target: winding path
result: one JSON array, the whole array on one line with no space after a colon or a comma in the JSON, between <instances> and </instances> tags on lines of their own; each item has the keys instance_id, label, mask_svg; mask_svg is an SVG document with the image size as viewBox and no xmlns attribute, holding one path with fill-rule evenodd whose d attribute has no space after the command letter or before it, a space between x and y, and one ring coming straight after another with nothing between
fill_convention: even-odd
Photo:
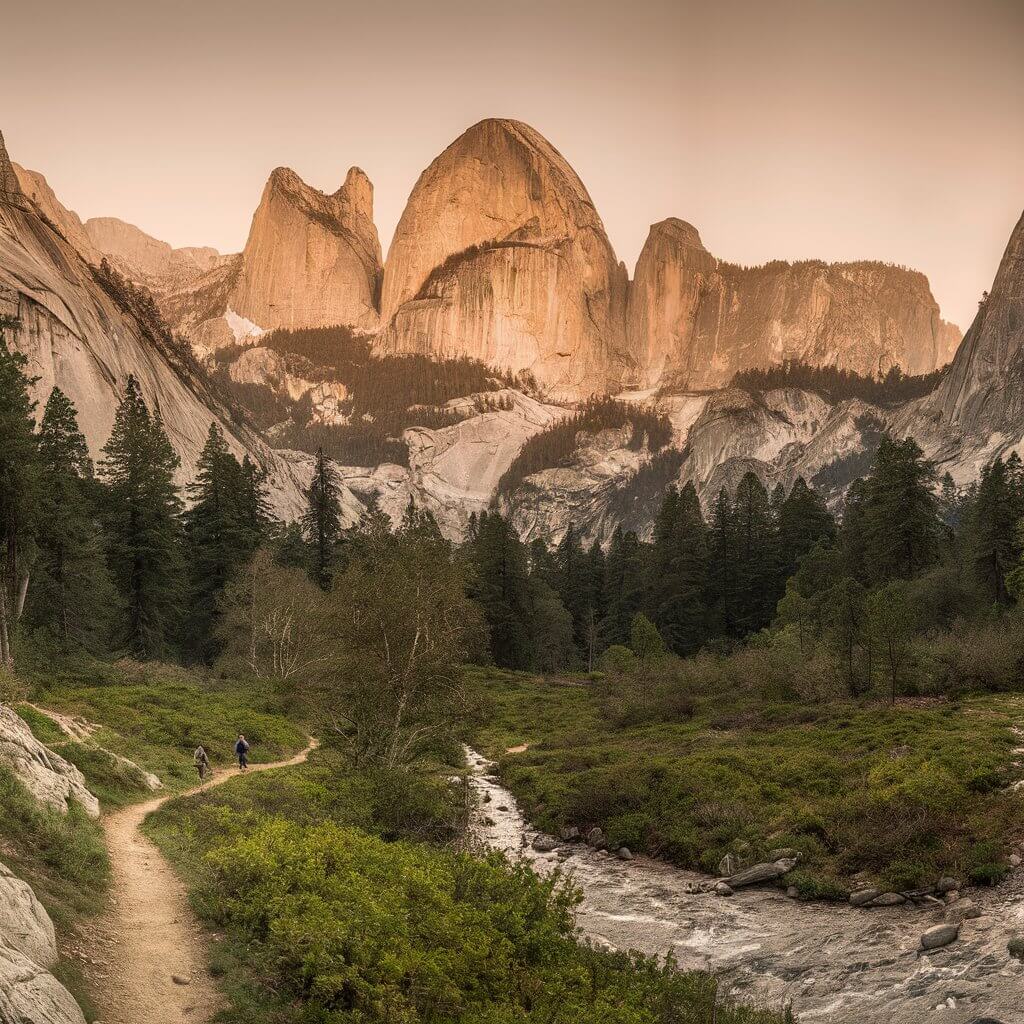
<instances>
[{"instance_id":1,"label":"winding path","mask_svg":"<svg viewBox=\"0 0 1024 1024\"><path fill-rule=\"evenodd\" d=\"M94 984L101 1022L111 1024L202 1024L224 1007L224 1000L209 974L205 935L188 902L185 886L155 845L142 834L139 828L147 816L168 800L191 795L224 783L240 774L238 767L217 772L203 786L126 807L104 817L103 824L112 867L112 904L99 928L104 964L96 963L98 984ZM249 773L302 764L319 744L312 738L304 751L289 759L273 763L250 765Z\"/></svg>"}]
</instances>

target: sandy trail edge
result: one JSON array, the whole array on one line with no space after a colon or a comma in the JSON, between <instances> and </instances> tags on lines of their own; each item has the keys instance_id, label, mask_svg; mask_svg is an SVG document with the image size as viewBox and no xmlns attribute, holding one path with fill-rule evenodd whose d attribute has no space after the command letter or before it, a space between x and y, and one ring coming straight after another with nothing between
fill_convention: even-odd
<instances>
[{"instance_id":1,"label":"sandy trail edge","mask_svg":"<svg viewBox=\"0 0 1024 1024\"><path fill-rule=\"evenodd\" d=\"M155 845L139 831L144 819L168 800L188 796L224 783L242 773L236 768L219 771L202 786L125 807L102 819L112 868L111 907L99 925L106 968L93 982L100 1021L111 1024L202 1024L226 1005L209 972L205 935L188 902L185 886ZM289 759L272 763L251 765L248 772L259 772L301 764L319 744L312 738L305 750Z\"/></svg>"}]
</instances>

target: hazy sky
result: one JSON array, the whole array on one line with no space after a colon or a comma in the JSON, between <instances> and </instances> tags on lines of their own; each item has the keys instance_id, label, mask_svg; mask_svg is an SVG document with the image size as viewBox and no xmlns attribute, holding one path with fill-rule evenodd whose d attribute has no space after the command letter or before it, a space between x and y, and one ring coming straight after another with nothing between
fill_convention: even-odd
<instances>
[{"instance_id":1,"label":"hazy sky","mask_svg":"<svg viewBox=\"0 0 1024 1024\"><path fill-rule=\"evenodd\" d=\"M674 215L695 223L710 251L748 265L773 258L886 259L926 271L945 314L966 328L1024 203L1024 0L725 0L504 0L448 0L346 3L341 0L58 0L49 4L16 4L5 10L0 76L0 123L13 159L45 173L60 198L82 216L116 215L175 245L207 244L238 251L269 170L285 163L317 187L333 192L352 163L365 168L375 185L376 219L385 248L411 188L422 169L461 131L484 116L514 117L532 123L562 151L586 183L620 257L632 269L650 223Z\"/></svg>"}]
</instances>

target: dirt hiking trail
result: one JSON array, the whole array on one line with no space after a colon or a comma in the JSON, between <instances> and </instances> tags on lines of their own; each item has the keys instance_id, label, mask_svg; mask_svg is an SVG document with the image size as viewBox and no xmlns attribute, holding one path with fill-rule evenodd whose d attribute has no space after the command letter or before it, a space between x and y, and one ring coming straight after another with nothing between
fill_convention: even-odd
<instances>
[{"instance_id":1,"label":"dirt hiking trail","mask_svg":"<svg viewBox=\"0 0 1024 1024\"><path fill-rule=\"evenodd\" d=\"M144 819L168 800L201 792L226 782L242 773L237 767L216 772L203 786L119 809L102 819L112 867L111 907L99 925L103 958L107 961L97 973L96 1000L101 1024L203 1024L226 1005L208 969L206 937L188 902L185 885L153 843L139 831ZM303 763L318 744L312 739L306 749L289 759L273 763L250 765L247 774Z\"/></svg>"}]
</instances>

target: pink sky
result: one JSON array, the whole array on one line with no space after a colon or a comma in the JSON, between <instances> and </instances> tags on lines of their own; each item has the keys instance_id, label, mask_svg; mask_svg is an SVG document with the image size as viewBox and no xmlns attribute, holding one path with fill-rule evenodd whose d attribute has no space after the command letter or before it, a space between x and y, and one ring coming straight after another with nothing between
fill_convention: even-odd
<instances>
[{"instance_id":1,"label":"pink sky","mask_svg":"<svg viewBox=\"0 0 1024 1024\"><path fill-rule=\"evenodd\" d=\"M966 328L1024 203L1024 5L1016 0L793 0L728 2L475 0L347 4L331 0L191 0L140 4L135 0L60 1L46 6L22 4L4 13L4 52L0 67L0 124L14 160L45 173L61 199L82 216L119 216L176 245L207 244L238 251L269 170L284 163L323 190L334 191L352 163L365 168L376 188L376 219L385 248L418 173L461 131L484 116L508 116L531 122L565 154L589 188L620 258L632 269L651 222L677 215L697 225L708 248L722 258L750 265L774 258L885 259L927 272L945 315Z\"/></svg>"}]
</instances>

